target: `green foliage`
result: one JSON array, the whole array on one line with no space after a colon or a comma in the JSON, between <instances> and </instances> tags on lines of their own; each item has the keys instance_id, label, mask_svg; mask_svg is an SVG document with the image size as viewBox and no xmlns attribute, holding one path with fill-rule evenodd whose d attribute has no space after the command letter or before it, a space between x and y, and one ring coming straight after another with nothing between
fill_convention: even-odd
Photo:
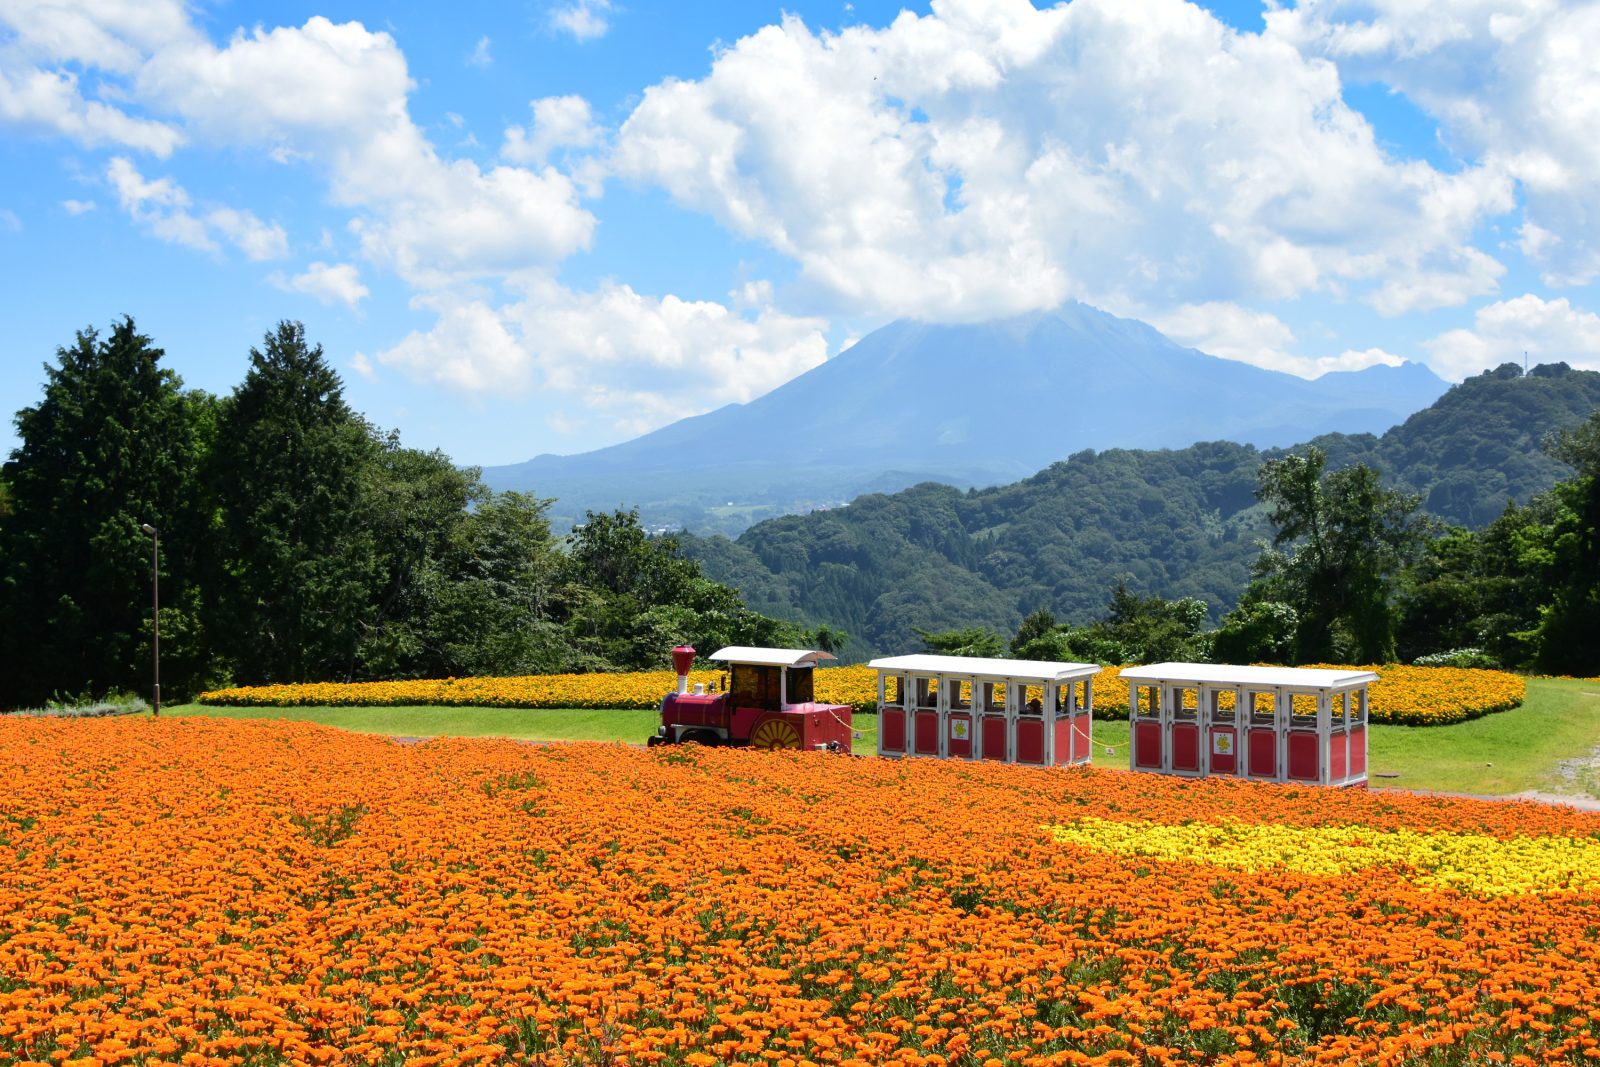
<instances>
[{"instance_id":1,"label":"green foliage","mask_svg":"<svg viewBox=\"0 0 1600 1067\"><path fill-rule=\"evenodd\" d=\"M1537 646L1535 661L1540 669L1555 674L1591 675L1600 672L1600 411L1596 411L1584 424L1555 433L1547 444L1549 453L1575 469L1575 476L1556 485L1550 493L1556 513L1548 529L1544 558L1549 560L1549 599L1542 605L1535 639Z\"/></svg>"},{"instance_id":2,"label":"green foliage","mask_svg":"<svg viewBox=\"0 0 1600 1067\"><path fill-rule=\"evenodd\" d=\"M196 502L195 472L203 443L203 402L185 397L178 377L159 365L164 354L125 317L103 340L92 328L79 333L73 345L58 349L55 366L47 365L44 398L16 414L19 443L4 468L11 512L0 525L0 671L0 706L39 704L60 688L100 695L114 689L150 690L151 539L140 529L147 522L161 529L164 639L170 656L166 679L171 691L182 692L191 681L207 640L193 618L196 596L187 567L205 541L205 514Z\"/></svg>"},{"instance_id":3,"label":"green foliage","mask_svg":"<svg viewBox=\"0 0 1600 1067\"><path fill-rule=\"evenodd\" d=\"M1313 446L1303 455L1293 454L1262 464L1258 496L1268 505L1275 530L1272 550L1262 551L1252 592L1260 599L1278 599L1294 608L1296 619L1292 656L1293 662L1391 662L1395 654L1393 594L1398 574L1420 551L1431 527L1417 513L1419 498L1379 487L1377 472L1362 464L1326 473L1326 454Z\"/></svg>"},{"instance_id":4,"label":"green foliage","mask_svg":"<svg viewBox=\"0 0 1600 1067\"><path fill-rule=\"evenodd\" d=\"M362 629L378 570L372 531L366 527L363 489L379 448L366 424L345 405L341 381L317 346L308 346L300 323L282 322L265 339L263 349L252 349L246 379L223 405L209 471L219 513L220 576L214 589L216 629L233 656L235 679L243 683L296 682L320 678L349 678L355 674Z\"/></svg>"},{"instance_id":5,"label":"green foliage","mask_svg":"<svg viewBox=\"0 0 1600 1067\"><path fill-rule=\"evenodd\" d=\"M987 658L998 658L1004 656L1006 649L1005 639L997 633L982 626L935 633L920 629L915 630L926 651L932 653L953 656Z\"/></svg>"},{"instance_id":6,"label":"green foliage","mask_svg":"<svg viewBox=\"0 0 1600 1067\"><path fill-rule=\"evenodd\" d=\"M1212 655L1215 661L1225 663L1291 663L1299 617L1293 606L1278 600L1246 598L1237 608L1225 615L1219 628L1212 636Z\"/></svg>"}]
</instances>

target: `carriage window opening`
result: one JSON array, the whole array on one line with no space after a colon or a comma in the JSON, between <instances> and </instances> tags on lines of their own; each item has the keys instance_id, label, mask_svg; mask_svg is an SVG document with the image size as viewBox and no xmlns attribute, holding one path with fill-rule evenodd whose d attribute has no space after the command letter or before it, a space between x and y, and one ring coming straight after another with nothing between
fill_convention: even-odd
<instances>
[{"instance_id":1,"label":"carriage window opening","mask_svg":"<svg viewBox=\"0 0 1600 1067\"><path fill-rule=\"evenodd\" d=\"M731 689L735 706L760 708L768 710L780 710L780 667L743 664L735 664L732 668L732 678Z\"/></svg>"},{"instance_id":2,"label":"carriage window opening","mask_svg":"<svg viewBox=\"0 0 1600 1067\"><path fill-rule=\"evenodd\" d=\"M1334 724L1342 726L1347 715L1347 693L1339 692L1331 695L1330 700L1331 718Z\"/></svg>"},{"instance_id":3,"label":"carriage window opening","mask_svg":"<svg viewBox=\"0 0 1600 1067\"><path fill-rule=\"evenodd\" d=\"M813 677L814 671L810 666L792 667L787 669L786 687L788 703L793 704L811 703L814 699Z\"/></svg>"},{"instance_id":4,"label":"carriage window opening","mask_svg":"<svg viewBox=\"0 0 1600 1067\"><path fill-rule=\"evenodd\" d=\"M1271 692L1249 691L1247 695L1247 704L1251 723L1255 725L1270 725L1274 722L1276 707L1275 694Z\"/></svg>"},{"instance_id":5,"label":"carriage window opening","mask_svg":"<svg viewBox=\"0 0 1600 1067\"><path fill-rule=\"evenodd\" d=\"M1308 693L1296 693L1291 695L1290 702L1290 710L1292 718L1297 722L1302 723L1315 721L1317 713L1317 695Z\"/></svg>"},{"instance_id":6,"label":"carriage window opening","mask_svg":"<svg viewBox=\"0 0 1600 1067\"><path fill-rule=\"evenodd\" d=\"M1172 690L1172 708L1174 718L1181 721L1192 721L1197 718L1198 710L1198 698L1197 691L1190 687L1180 687Z\"/></svg>"},{"instance_id":7,"label":"carriage window opening","mask_svg":"<svg viewBox=\"0 0 1600 1067\"><path fill-rule=\"evenodd\" d=\"M1144 718L1157 718L1160 714L1160 686L1139 686L1135 688L1136 700L1136 716Z\"/></svg>"},{"instance_id":8,"label":"carriage window opening","mask_svg":"<svg viewBox=\"0 0 1600 1067\"><path fill-rule=\"evenodd\" d=\"M1005 706L1004 685L985 681L983 685L983 707L985 711L994 712L1003 711Z\"/></svg>"},{"instance_id":9,"label":"carriage window opening","mask_svg":"<svg viewBox=\"0 0 1600 1067\"><path fill-rule=\"evenodd\" d=\"M947 683L950 687L950 707L954 709L968 709L970 705L972 692L971 683L957 680L953 680Z\"/></svg>"},{"instance_id":10,"label":"carriage window opening","mask_svg":"<svg viewBox=\"0 0 1600 1067\"><path fill-rule=\"evenodd\" d=\"M937 681L929 678L917 678L917 706L925 708L935 707L937 703Z\"/></svg>"},{"instance_id":11,"label":"carriage window opening","mask_svg":"<svg viewBox=\"0 0 1600 1067\"><path fill-rule=\"evenodd\" d=\"M1236 715L1236 700L1235 693L1230 690L1210 690L1207 695L1207 707L1210 719L1214 722L1233 722Z\"/></svg>"}]
</instances>

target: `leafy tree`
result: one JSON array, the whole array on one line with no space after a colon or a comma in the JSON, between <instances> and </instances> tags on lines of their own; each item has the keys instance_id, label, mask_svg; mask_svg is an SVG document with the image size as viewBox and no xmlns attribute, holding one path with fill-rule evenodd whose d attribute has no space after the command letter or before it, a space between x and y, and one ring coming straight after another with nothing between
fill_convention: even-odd
<instances>
[{"instance_id":1,"label":"leafy tree","mask_svg":"<svg viewBox=\"0 0 1600 1067\"><path fill-rule=\"evenodd\" d=\"M1010 648L1013 656L1020 658L1036 658L1031 656L1024 656L1022 651L1033 643L1057 630L1056 616L1049 609L1040 608L1025 616L1011 642Z\"/></svg>"},{"instance_id":2,"label":"leafy tree","mask_svg":"<svg viewBox=\"0 0 1600 1067\"><path fill-rule=\"evenodd\" d=\"M74 345L57 349L57 363L48 367L43 400L16 413L15 422L20 441L4 468L12 512L0 527L0 593L5 615L0 627L0 704L37 704L56 693L101 696L113 689L147 691L150 681L151 540L140 528L146 522L161 530L163 666L169 693L186 693L203 656L204 637L195 622L194 552L204 536L204 516L196 506L195 473L201 447L203 398L186 398L177 375L159 365L164 354L125 317L103 340L93 328L78 333Z\"/></svg>"},{"instance_id":3,"label":"leafy tree","mask_svg":"<svg viewBox=\"0 0 1600 1067\"><path fill-rule=\"evenodd\" d=\"M340 378L325 360L321 346L308 346L301 323L285 321L265 337L262 349L252 349L246 379L223 405L209 479L218 504L220 568L215 594L217 627L226 637L238 681L250 683L353 677L380 579L372 534L365 513L369 470L380 448L367 425L344 402Z\"/></svg>"},{"instance_id":4,"label":"leafy tree","mask_svg":"<svg viewBox=\"0 0 1600 1067\"><path fill-rule=\"evenodd\" d=\"M1600 410L1580 426L1555 433L1546 445L1551 454L1576 469L1575 477L1557 484L1551 492L1558 509L1550 528L1545 558L1549 565L1549 599L1543 607L1536 633L1536 666L1551 673L1584 675L1600 672Z\"/></svg>"},{"instance_id":5,"label":"leafy tree","mask_svg":"<svg viewBox=\"0 0 1600 1067\"><path fill-rule=\"evenodd\" d=\"M918 628L914 631L924 644L927 651L931 653L954 656L985 658L1000 658L1006 654L1006 642L1001 635L985 627L978 626L963 629L934 632Z\"/></svg>"},{"instance_id":6,"label":"leafy tree","mask_svg":"<svg viewBox=\"0 0 1600 1067\"><path fill-rule=\"evenodd\" d=\"M1395 653L1392 595L1396 576L1421 547L1430 525L1417 514L1419 498L1381 488L1376 470L1361 464L1325 474L1326 454L1313 446L1303 455L1292 454L1262 465L1257 496L1270 507L1274 550L1264 551L1257 565L1258 582L1251 589L1257 599L1286 602L1297 614L1293 656L1296 662L1339 660L1386 663Z\"/></svg>"},{"instance_id":7,"label":"leafy tree","mask_svg":"<svg viewBox=\"0 0 1600 1067\"><path fill-rule=\"evenodd\" d=\"M1266 599L1246 599L1224 616L1221 626L1212 636L1212 656L1217 662L1244 664L1263 662L1284 663L1292 661L1298 614L1292 606L1281 601Z\"/></svg>"}]
</instances>

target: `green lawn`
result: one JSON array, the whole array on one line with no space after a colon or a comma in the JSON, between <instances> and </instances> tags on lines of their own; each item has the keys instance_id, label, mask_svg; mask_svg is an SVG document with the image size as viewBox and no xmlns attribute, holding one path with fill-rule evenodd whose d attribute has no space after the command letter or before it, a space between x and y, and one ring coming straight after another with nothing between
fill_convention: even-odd
<instances>
[{"instance_id":1,"label":"green lawn","mask_svg":"<svg viewBox=\"0 0 1600 1067\"><path fill-rule=\"evenodd\" d=\"M1525 704L1518 709L1447 727L1375 726L1368 745L1372 786L1502 795L1532 790L1600 797L1600 774L1590 771L1565 780L1556 772L1561 761L1584 757L1600 749L1600 683L1530 679ZM167 709L164 714L313 721L361 732L401 736L491 736L530 740L583 740L641 742L654 732L658 719L655 711L415 707L375 708L226 708L186 705ZM1095 763L1121 769L1127 766L1129 729L1127 722L1095 722ZM876 752L876 716L855 716L857 754Z\"/></svg>"}]
</instances>

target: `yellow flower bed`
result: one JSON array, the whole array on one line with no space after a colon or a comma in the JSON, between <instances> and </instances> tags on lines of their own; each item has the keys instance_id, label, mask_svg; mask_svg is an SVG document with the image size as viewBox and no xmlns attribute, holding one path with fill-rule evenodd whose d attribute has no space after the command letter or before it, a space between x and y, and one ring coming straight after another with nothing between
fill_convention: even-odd
<instances>
[{"instance_id":1,"label":"yellow flower bed","mask_svg":"<svg viewBox=\"0 0 1600 1067\"><path fill-rule=\"evenodd\" d=\"M1378 868L1397 870L1414 885L1486 896L1580 890L1600 885L1600 839L1542 835L1498 838L1479 833L1400 828L1387 830L1358 825L1330 826L1250 825L1235 819L1174 825L1145 821L1118 821L1089 817L1066 824L1043 827L1055 841L1125 856L1144 856L1166 861L1184 861L1253 872L1278 869L1321 875L1338 875Z\"/></svg>"},{"instance_id":2,"label":"yellow flower bed","mask_svg":"<svg viewBox=\"0 0 1600 1067\"><path fill-rule=\"evenodd\" d=\"M663 696L676 687L676 676L670 671L344 683L315 683L231 688L202 693L198 699L201 704L237 706L455 706L648 709L658 707ZM1520 705L1525 687L1522 678L1505 672L1460 668L1384 665L1361 668L1378 672L1382 679L1370 688L1370 715L1372 722L1426 725L1454 723ZM865 666L819 668L814 679L817 701L848 705L860 712L876 709L877 672ZM1128 712L1128 684L1119 678L1120 667L1105 667L1094 680L1094 706L1097 718L1126 719ZM689 681L710 687L724 678L721 671L694 671Z\"/></svg>"},{"instance_id":3,"label":"yellow flower bed","mask_svg":"<svg viewBox=\"0 0 1600 1067\"><path fill-rule=\"evenodd\" d=\"M1411 725L1442 725L1456 723L1520 706L1525 696L1524 678L1504 671L1446 667L1425 667L1395 664L1358 666L1315 664L1307 667L1373 671L1381 678L1369 687L1369 719L1375 723ZM1097 718L1127 719L1129 687L1119 676L1120 667L1109 667L1102 669L1095 683L1094 706ZM1230 706L1225 696L1223 706Z\"/></svg>"}]
</instances>

